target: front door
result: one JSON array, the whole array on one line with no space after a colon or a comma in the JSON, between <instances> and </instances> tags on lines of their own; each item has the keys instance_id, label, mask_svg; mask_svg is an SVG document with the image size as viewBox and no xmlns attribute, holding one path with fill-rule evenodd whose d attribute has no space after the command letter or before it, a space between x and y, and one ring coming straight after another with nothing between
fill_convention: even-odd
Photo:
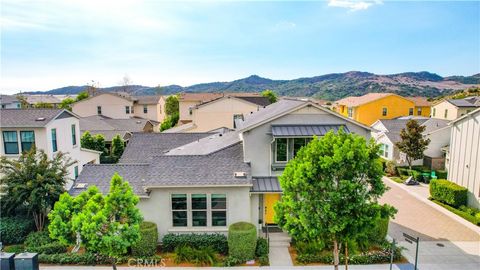
<instances>
[{"instance_id":1,"label":"front door","mask_svg":"<svg viewBox=\"0 0 480 270\"><path fill-rule=\"evenodd\" d=\"M274 215L275 215L274 206L275 202L279 200L281 195L278 193L271 193L267 194L264 194L264 223L267 224L275 224Z\"/></svg>"}]
</instances>

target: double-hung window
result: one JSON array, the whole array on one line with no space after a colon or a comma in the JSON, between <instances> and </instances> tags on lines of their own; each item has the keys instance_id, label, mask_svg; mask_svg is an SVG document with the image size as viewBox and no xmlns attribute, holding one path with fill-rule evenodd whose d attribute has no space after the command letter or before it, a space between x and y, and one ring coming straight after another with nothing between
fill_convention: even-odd
<instances>
[{"instance_id":1,"label":"double-hung window","mask_svg":"<svg viewBox=\"0 0 480 270\"><path fill-rule=\"evenodd\" d=\"M347 109L348 117L351 118L353 117L353 108L348 107L350 108Z\"/></svg>"},{"instance_id":2,"label":"double-hung window","mask_svg":"<svg viewBox=\"0 0 480 270\"><path fill-rule=\"evenodd\" d=\"M243 114L234 114L233 117L233 127L236 128L236 124L237 120L242 121L244 120L244 118Z\"/></svg>"},{"instance_id":3,"label":"double-hung window","mask_svg":"<svg viewBox=\"0 0 480 270\"><path fill-rule=\"evenodd\" d=\"M77 143L76 138L76 125L74 124L71 125L72 144L74 147Z\"/></svg>"},{"instance_id":4,"label":"double-hung window","mask_svg":"<svg viewBox=\"0 0 480 270\"><path fill-rule=\"evenodd\" d=\"M125 110L126 114L130 114L130 106L125 106Z\"/></svg>"},{"instance_id":5,"label":"double-hung window","mask_svg":"<svg viewBox=\"0 0 480 270\"><path fill-rule=\"evenodd\" d=\"M34 131L20 131L20 135L22 152L26 152L30 150L35 143L35 140Z\"/></svg>"},{"instance_id":6,"label":"double-hung window","mask_svg":"<svg viewBox=\"0 0 480 270\"><path fill-rule=\"evenodd\" d=\"M79 173L78 166L75 166L74 169L74 179L77 179L79 175Z\"/></svg>"},{"instance_id":7,"label":"double-hung window","mask_svg":"<svg viewBox=\"0 0 480 270\"><path fill-rule=\"evenodd\" d=\"M422 109L423 108L419 107L417 109L417 115L420 116L422 115Z\"/></svg>"},{"instance_id":8,"label":"double-hung window","mask_svg":"<svg viewBox=\"0 0 480 270\"><path fill-rule=\"evenodd\" d=\"M275 140L276 144L276 150L275 161L278 162L287 162L288 156L287 158L288 148L288 142L287 138L279 138Z\"/></svg>"},{"instance_id":9,"label":"double-hung window","mask_svg":"<svg viewBox=\"0 0 480 270\"><path fill-rule=\"evenodd\" d=\"M388 111L386 107L382 108L382 116L387 116Z\"/></svg>"},{"instance_id":10,"label":"double-hung window","mask_svg":"<svg viewBox=\"0 0 480 270\"><path fill-rule=\"evenodd\" d=\"M414 109L413 108L409 108L409 114L411 117L414 113Z\"/></svg>"},{"instance_id":11,"label":"double-hung window","mask_svg":"<svg viewBox=\"0 0 480 270\"><path fill-rule=\"evenodd\" d=\"M188 218L187 217L187 194L172 194L172 198L171 196L172 202L172 210L173 226L176 227L186 227L187 225Z\"/></svg>"},{"instance_id":12,"label":"double-hung window","mask_svg":"<svg viewBox=\"0 0 480 270\"><path fill-rule=\"evenodd\" d=\"M148 113L148 107L149 106L145 105L143 107L143 113L146 114Z\"/></svg>"},{"instance_id":13,"label":"double-hung window","mask_svg":"<svg viewBox=\"0 0 480 270\"><path fill-rule=\"evenodd\" d=\"M211 197L211 218L212 226L227 226L226 211L227 211L226 206L227 208L226 201L226 195L224 194L212 194Z\"/></svg>"},{"instance_id":14,"label":"double-hung window","mask_svg":"<svg viewBox=\"0 0 480 270\"><path fill-rule=\"evenodd\" d=\"M389 145L385 144L384 147L385 145L384 152L384 157L388 158L389 154Z\"/></svg>"},{"instance_id":15,"label":"double-hung window","mask_svg":"<svg viewBox=\"0 0 480 270\"><path fill-rule=\"evenodd\" d=\"M102 114L102 107L101 106L97 106L97 114L100 115Z\"/></svg>"},{"instance_id":16,"label":"double-hung window","mask_svg":"<svg viewBox=\"0 0 480 270\"><path fill-rule=\"evenodd\" d=\"M192 212L192 226L197 227L202 227L207 226L207 195L205 194L192 194L191 196Z\"/></svg>"},{"instance_id":17,"label":"double-hung window","mask_svg":"<svg viewBox=\"0 0 480 270\"><path fill-rule=\"evenodd\" d=\"M447 119L448 115L448 109L445 109L444 114L444 118Z\"/></svg>"},{"instance_id":18,"label":"double-hung window","mask_svg":"<svg viewBox=\"0 0 480 270\"><path fill-rule=\"evenodd\" d=\"M57 136L56 129L52 129L51 132L52 148L52 150L53 152L57 152L58 149L57 144Z\"/></svg>"},{"instance_id":19,"label":"double-hung window","mask_svg":"<svg viewBox=\"0 0 480 270\"><path fill-rule=\"evenodd\" d=\"M4 147L5 154L19 154L18 140L16 131L3 131L3 135Z\"/></svg>"},{"instance_id":20,"label":"double-hung window","mask_svg":"<svg viewBox=\"0 0 480 270\"><path fill-rule=\"evenodd\" d=\"M433 108L432 116L435 117L436 115L436 108Z\"/></svg>"}]
</instances>

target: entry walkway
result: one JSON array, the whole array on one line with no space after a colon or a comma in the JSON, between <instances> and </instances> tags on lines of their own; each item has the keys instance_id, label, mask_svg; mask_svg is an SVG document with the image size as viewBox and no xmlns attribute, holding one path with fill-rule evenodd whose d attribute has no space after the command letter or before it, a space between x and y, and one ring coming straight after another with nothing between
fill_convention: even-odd
<instances>
[{"instance_id":1,"label":"entry walkway","mask_svg":"<svg viewBox=\"0 0 480 270\"><path fill-rule=\"evenodd\" d=\"M288 249L290 245L291 238L286 233L281 232L277 233L269 233L270 238L269 253L269 260L270 266L275 267L281 266L284 267L292 267L293 265Z\"/></svg>"}]
</instances>

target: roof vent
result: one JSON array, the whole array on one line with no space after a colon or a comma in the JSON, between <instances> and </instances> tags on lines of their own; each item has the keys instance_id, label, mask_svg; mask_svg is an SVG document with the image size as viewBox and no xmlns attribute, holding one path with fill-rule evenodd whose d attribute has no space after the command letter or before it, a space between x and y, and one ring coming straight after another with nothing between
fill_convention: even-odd
<instances>
[{"instance_id":1,"label":"roof vent","mask_svg":"<svg viewBox=\"0 0 480 270\"><path fill-rule=\"evenodd\" d=\"M234 172L234 177L237 178L246 178L247 175L246 172Z\"/></svg>"},{"instance_id":2,"label":"roof vent","mask_svg":"<svg viewBox=\"0 0 480 270\"><path fill-rule=\"evenodd\" d=\"M35 121L44 121L47 119L44 117L38 117L40 118L36 118Z\"/></svg>"},{"instance_id":3,"label":"roof vent","mask_svg":"<svg viewBox=\"0 0 480 270\"><path fill-rule=\"evenodd\" d=\"M141 124L141 121L136 121L137 124Z\"/></svg>"},{"instance_id":4,"label":"roof vent","mask_svg":"<svg viewBox=\"0 0 480 270\"><path fill-rule=\"evenodd\" d=\"M76 184L75 188L77 189L81 189L86 188L87 184L88 183L80 183Z\"/></svg>"}]
</instances>

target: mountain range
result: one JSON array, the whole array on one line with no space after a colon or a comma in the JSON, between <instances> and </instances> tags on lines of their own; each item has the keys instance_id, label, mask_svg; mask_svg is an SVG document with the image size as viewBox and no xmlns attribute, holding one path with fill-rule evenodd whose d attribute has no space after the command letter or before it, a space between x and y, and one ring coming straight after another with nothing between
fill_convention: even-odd
<instances>
[{"instance_id":1,"label":"mountain range","mask_svg":"<svg viewBox=\"0 0 480 270\"><path fill-rule=\"evenodd\" d=\"M406 96L424 96L432 98L453 93L458 90L480 86L480 73L470 76L455 76L443 77L436 74L424 71L420 72L409 72L386 75L379 75L367 72L351 71L344 73L338 73L288 80L274 80L254 75L241 79L229 82L216 82L197 84L185 87L174 85L165 86L160 88L140 85L128 85L129 92L136 95L171 94L186 92L260 92L266 89L270 89L282 96L304 96L332 100L336 100L348 96L357 96L372 92L391 92ZM25 92L31 94L76 94L86 89L88 86L69 86L47 91ZM100 89L104 91L123 91L126 86L114 86Z\"/></svg>"}]
</instances>

